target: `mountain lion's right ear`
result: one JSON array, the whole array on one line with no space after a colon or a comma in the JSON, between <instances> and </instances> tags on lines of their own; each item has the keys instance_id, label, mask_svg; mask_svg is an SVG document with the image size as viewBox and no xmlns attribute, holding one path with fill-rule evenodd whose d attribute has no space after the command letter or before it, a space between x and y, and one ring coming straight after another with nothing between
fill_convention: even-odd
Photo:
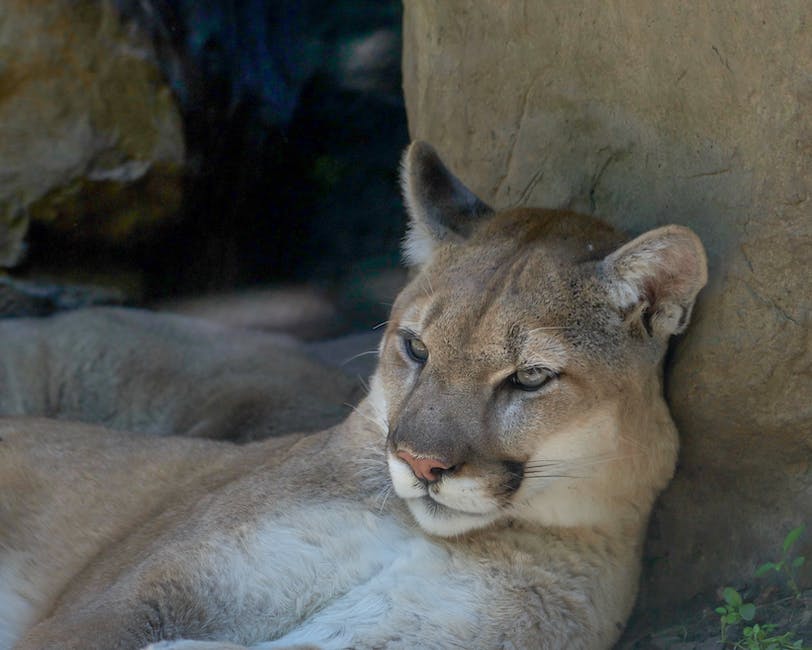
<instances>
[{"instance_id":1,"label":"mountain lion's right ear","mask_svg":"<svg viewBox=\"0 0 812 650\"><path fill-rule=\"evenodd\" d=\"M401 182L404 199L410 219L409 229L404 241L404 257L409 266L419 266L428 261L437 245L445 241L465 238L478 220L493 213L492 209L477 197L447 169L433 148L425 142L415 141L407 148L402 161Z\"/></svg>"}]
</instances>

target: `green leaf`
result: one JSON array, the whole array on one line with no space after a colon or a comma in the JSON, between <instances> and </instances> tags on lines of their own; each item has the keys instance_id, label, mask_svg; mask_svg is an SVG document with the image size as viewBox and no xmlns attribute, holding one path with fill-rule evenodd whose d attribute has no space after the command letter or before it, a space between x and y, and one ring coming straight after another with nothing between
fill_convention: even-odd
<instances>
[{"instance_id":1,"label":"green leaf","mask_svg":"<svg viewBox=\"0 0 812 650\"><path fill-rule=\"evenodd\" d=\"M768 562L758 567L754 573L755 577L762 577L771 571L776 569L776 564L772 562Z\"/></svg>"},{"instance_id":2,"label":"green leaf","mask_svg":"<svg viewBox=\"0 0 812 650\"><path fill-rule=\"evenodd\" d=\"M756 609L754 604L750 603L745 603L740 607L739 612L742 619L746 621L750 621L754 619Z\"/></svg>"},{"instance_id":3,"label":"green leaf","mask_svg":"<svg viewBox=\"0 0 812 650\"><path fill-rule=\"evenodd\" d=\"M723 591L723 597L726 602L734 607L738 607L742 602L741 596L736 590L731 587L725 587Z\"/></svg>"},{"instance_id":4,"label":"green leaf","mask_svg":"<svg viewBox=\"0 0 812 650\"><path fill-rule=\"evenodd\" d=\"M727 613L727 609L724 607L717 607L715 610L716 613L721 614L725 614Z\"/></svg>"},{"instance_id":5,"label":"green leaf","mask_svg":"<svg viewBox=\"0 0 812 650\"><path fill-rule=\"evenodd\" d=\"M799 568L804 565L805 561L805 557L803 556L799 556L794 559L792 563L792 567L796 569Z\"/></svg>"},{"instance_id":6,"label":"green leaf","mask_svg":"<svg viewBox=\"0 0 812 650\"><path fill-rule=\"evenodd\" d=\"M732 612L723 617L723 619L726 623L731 625L735 624L739 622L739 615L735 612Z\"/></svg>"},{"instance_id":7,"label":"green leaf","mask_svg":"<svg viewBox=\"0 0 812 650\"><path fill-rule=\"evenodd\" d=\"M801 535L805 529L803 524L795 528L790 531L785 538L783 544L783 550L786 554L789 550Z\"/></svg>"}]
</instances>

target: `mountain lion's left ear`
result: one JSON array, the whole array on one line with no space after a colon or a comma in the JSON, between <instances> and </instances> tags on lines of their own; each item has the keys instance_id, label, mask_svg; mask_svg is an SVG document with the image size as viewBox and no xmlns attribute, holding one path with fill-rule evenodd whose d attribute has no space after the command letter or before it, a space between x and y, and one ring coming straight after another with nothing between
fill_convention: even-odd
<instances>
[{"instance_id":1,"label":"mountain lion's left ear","mask_svg":"<svg viewBox=\"0 0 812 650\"><path fill-rule=\"evenodd\" d=\"M602 260L603 275L613 298L619 309L627 312L630 317L637 318L650 336L666 337L682 332L687 326L696 296L707 281L707 262L703 244L689 228L671 225L659 228L644 234L623 246Z\"/></svg>"},{"instance_id":2,"label":"mountain lion's left ear","mask_svg":"<svg viewBox=\"0 0 812 650\"><path fill-rule=\"evenodd\" d=\"M433 251L440 242L465 238L479 219L490 215L493 211L448 170L432 147L425 142L415 141L407 148L402 161L401 182L404 199L410 219L409 229L404 242L404 257L410 266L422 265L430 258Z\"/></svg>"}]
</instances>

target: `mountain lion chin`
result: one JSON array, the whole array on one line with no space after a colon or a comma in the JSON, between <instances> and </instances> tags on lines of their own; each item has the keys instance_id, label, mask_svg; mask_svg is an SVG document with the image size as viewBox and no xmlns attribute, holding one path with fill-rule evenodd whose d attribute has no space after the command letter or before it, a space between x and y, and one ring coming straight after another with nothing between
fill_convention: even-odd
<instances>
[{"instance_id":1,"label":"mountain lion chin","mask_svg":"<svg viewBox=\"0 0 812 650\"><path fill-rule=\"evenodd\" d=\"M450 508L439 503L427 495L422 497L406 499L406 503L415 519L423 530L432 535L440 537L455 537L484 528L495 522L500 516L495 512L480 514L464 512Z\"/></svg>"}]
</instances>

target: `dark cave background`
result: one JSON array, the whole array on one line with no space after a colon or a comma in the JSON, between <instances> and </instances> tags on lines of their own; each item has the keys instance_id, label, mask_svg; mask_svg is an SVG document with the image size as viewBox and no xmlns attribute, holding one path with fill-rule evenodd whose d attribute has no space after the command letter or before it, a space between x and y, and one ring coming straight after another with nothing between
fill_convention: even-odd
<instances>
[{"instance_id":1,"label":"dark cave background","mask_svg":"<svg viewBox=\"0 0 812 650\"><path fill-rule=\"evenodd\" d=\"M173 90L182 113L187 151L184 197L180 216L154 236L130 245L125 252L75 244L70 258L83 266L123 265L137 270L143 284L139 303L282 283L304 283L350 295L346 287L399 265L399 244L405 222L397 180L399 159L408 139L400 69L402 8L399 0L334 1L228 0L116 0L117 9L149 34L158 52L160 68ZM30 234L29 265L43 265L61 244L48 230L33 224ZM353 304L361 319L376 318L387 306L365 315L363 305Z\"/></svg>"}]
</instances>

